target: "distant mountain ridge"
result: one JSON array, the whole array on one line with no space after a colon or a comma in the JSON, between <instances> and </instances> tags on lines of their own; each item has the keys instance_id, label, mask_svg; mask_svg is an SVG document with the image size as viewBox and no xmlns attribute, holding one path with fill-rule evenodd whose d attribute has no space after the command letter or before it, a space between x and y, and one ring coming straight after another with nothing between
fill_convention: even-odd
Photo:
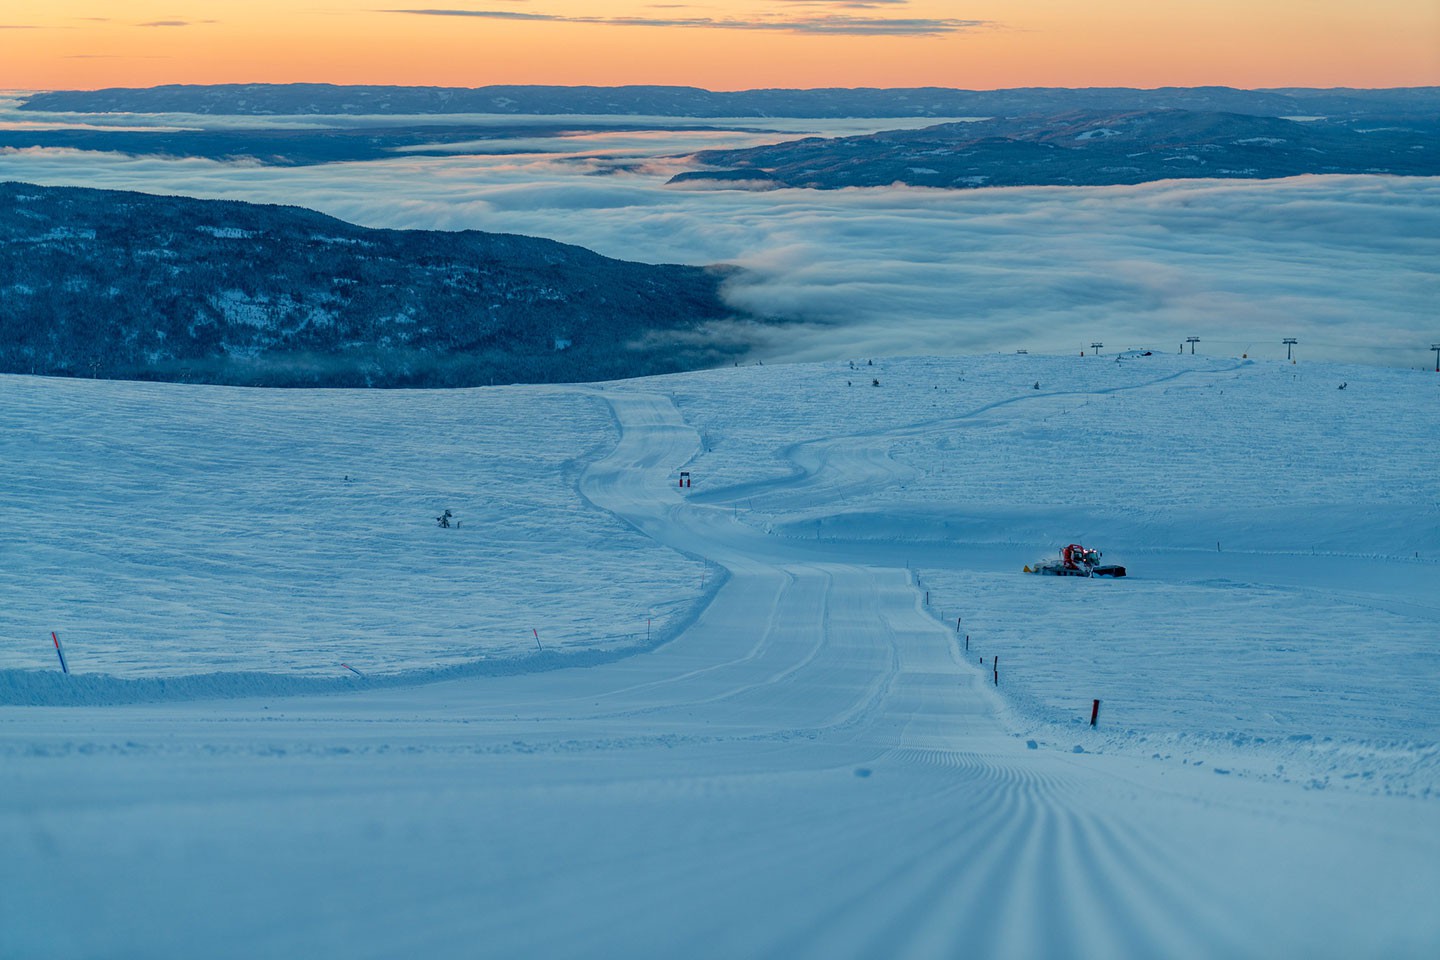
<instances>
[{"instance_id":1,"label":"distant mountain ridge","mask_svg":"<svg viewBox=\"0 0 1440 960\"><path fill-rule=\"evenodd\" d=\"M976 117L1057 114L1076 111L1201 110L1272 116L1314 115L1360 117L1433 115L1440 111L1440 86L1368 90L1291 88L1245 90L1227 87L1107 88L1024 88L984 91L932 87L896 88L764 89L719 92L684 86L575 86L495 85L475 88L297 84L162 85L157 87L45 92L29 96L21 109L66 112L116 112L250 115L481 114L563 114L689 117Z\"/></svg>"},{"instance_id":2,"label":"distant mountain ridge","mask_svg":"<svg viewBox=\"0 0 1440 960\"><path fill-rule=\"evenodd\" d=\"M579 134L593 128L613 133L629 129L654 130L654 124L621 124L583 125L558 120L551 124L492 123L479 124L393 123L336 127L237 129L231 128L183 129L161 126L156 129L112 128L83 124L58 129L0 128L0 149L54 148L124 153L137 156L203 157L224 162L257 162L272 166L288 166L455 154L446 144L479 140L488 141L487 152L505 152L505 141L520 138L526 141ZM525 152L533 147L521 146L511 152Z\"/></svg>"},{"instance_id":3,"label":"distant mountain ridge","mask_svg":"<svg viewBox=\"0 0 1440 960\"><path fill-rule=\"evenodd\" d=\"M745 344L713 337L710 325L736 316L719 298L726 269L621 262L566 243L507 234L368 229L300 208L75 188L53 188L0 182L0 372L276 386L459 386L517 382L587 381L694 369L723 363L745 351Z\"/></svg>"},{"instance_id":4,"label":"distant mountain ridge","mask_svg":"<svg viewBox=\"0 0 1440 960\"><path fill-rule=\"evenodd\" d=\"M1035 185L1120 185L1179 178L1273 178L1307 174L1374 173L1396 175L1440 175L1440 117L1378 123L1360 120L1320 120L1309 122L1232 113L1167 110L1118 113L1090 113L953 123L843 138L808 138L746 149L705 151L694 155L699 162L720 168L681 173L670 182L727 182L824 189L902 184L954 188Z\"/></svg>"}]
</instances>

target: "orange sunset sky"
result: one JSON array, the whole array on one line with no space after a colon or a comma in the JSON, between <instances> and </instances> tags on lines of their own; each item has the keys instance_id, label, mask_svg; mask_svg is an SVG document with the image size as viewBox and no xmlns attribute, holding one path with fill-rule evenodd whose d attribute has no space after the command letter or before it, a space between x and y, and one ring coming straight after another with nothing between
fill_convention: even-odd
<instances>
[{"instance_id":1,"label":"orange sunset sky","mask_svg":"<svg viewBox=\"0 0 1440 960\"><path fill-rule=\"evenodd\" d=\"M331 0L216 0L209 2L125 0L7 0L0 9L0 89L49 89L189 83L293 81L474 86L490 84L684 84L713 88L934 85L970 88L1119 85L1344 86L1380 87L1440 84L1440 0L1090 0L854 0L720 0L710 3L640 3L605 0L480 0L476 3Z\"/></svg>"}]
</instances>

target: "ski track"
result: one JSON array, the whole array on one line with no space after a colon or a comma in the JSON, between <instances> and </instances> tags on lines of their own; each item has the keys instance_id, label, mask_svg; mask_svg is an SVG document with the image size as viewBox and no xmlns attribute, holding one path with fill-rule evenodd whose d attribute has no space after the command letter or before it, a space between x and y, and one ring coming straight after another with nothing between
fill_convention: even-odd
<instances>
[{"instance_id":1,"label":"ski track","mask_svg":"<svg viewBox=\"0 0 1440 960\"><path fill-rule=\"evenodd\" d=\"M896 427L862 431L783 447L778 454L792 463L793 470L783 476L731 485L692 496L696 503L731 505L762 496L767 510L776 513L790 512L818 502L838 502L858 492L888 486L915 477L915 470L896 461L889 452L902 439L929 435L939 431L963 429L983 415L1012 406L1043 404L1079 397L1088 398L1155 389L1183 378L1202 376L1214 381L1245 366L1241 363L1208 371L1179 371L1134 384L1088 390L1036 391L987 402L958 415L919 421Z\"/></svg>"},{"instance_id":2,"label":"ski track","mask_svg":"<svg viewBox=\"0 0 1440 960\"><path fill-rule=\"evenodd\" d=\"M777 451L793 468L783 475L711 488L688 499L717 507L760 504L760 513L774 517L803 515L817 505L828 512L866 492L894 488L918 478L918 471L893 457L895 446L905 439L945 432L961 432L997 409L1021 405L1029 407L1069 399L1183 390L1199 391L1239 379L1252 363L1238 362L1202 370L1182 370L1128 384L1093 389L1023 392L979 405L958 415L791 444ZM1198 571L1150 574L1177 584L1222 588L1251 594L1266 590L1286 592L1318 609L1345 607L1425 621L1440 621L1440 607L1420 600L1425 596L1408 578L1393 587L1382 582L1397 571L1372 562L1397 560L1393 557L1357 557L1333 552L1321 558L1323 587L1305 584L1315 571L1290 574L1285 563L1249 564L1244 578L1229 568L1237 562L1290 555L1255 550L1226 554L1222 563L1209 563L1209 552L1153 547L1141 549L1153 557L1180 558ZM964 577L1011 565L1003 544L964 544L961 552L950 544L846 540L845 533L824 541L806 536L809 521L793 520L779 524L764 523L763 529L789 540L792 555L892 562L911 556L928 572L943 571L939 581L951 603L964 606ZM1355 760L1337 767L1330 748L1270 756L1270 769L1258 773L1295 782L1368 781L1379 772L1375 790L1428 794L1433 751L1422 742L1397 744L1397 737L1363 728ZM1023 717L1011 716L1012 729L1036 730L1037 720L1050 724L1045 734L1054 740L1074 736L1053 708L1026 702ZM1126 744L1123 737L1109 739L1109 749L1127 749L1139 756L1151 757L1157 745L1145 738ZM1368 582L1354 584L1339 564L1359 559L1368 566ZM1252 731L1262 741L1302 735L1308 742L1310 730L1272 729ZM1400 730L1405 719L1386 704L1377 708L1388 729ZM1204 753L1216 747L1201 737L1196 746ZM1243 766L1264 765L1265 750ZM1398 590L1403 596L1385 596L1378 589ZM1348 706L1349 695L1339 694L1338 704ZM1376 703L1365 703L1367 710L1377 712ZM1417 661L1406 666L1426 669Z\"/></svg>"},{"instance_id":3,"label":"ski track","mask_svg":"<svg viewBox=\"0 0 1440 960\"><path fill-rule=\"evenodd\" d=\"M819 558L805 541L770 536L735 518L719 494L688 501L670 486L669 470L694 458L701 441L666 396L606 390L622 432L615 448L581 475L581 494L663 545L723 566L728 578L680 636L640 656L586 668L359 692L343 697L0 712L0 722L39 752L6 758L0 802L0 847L13 855L0 887L0 954L23 956L402 956L985 957L1420 956L1440 941L1440 922L1423 904L1440 882L1440 835L1431 805L1339 799L1187 770L1168 772L1165 788L1135 760L1028 749L1002 726L997 695L921 602L910 570ZM887 447L901 431L795 448L805 479L782 493L791 503L895 477ZM743 498L798 482L793 477L729 492Z\"/></svg>"}]
</instances>

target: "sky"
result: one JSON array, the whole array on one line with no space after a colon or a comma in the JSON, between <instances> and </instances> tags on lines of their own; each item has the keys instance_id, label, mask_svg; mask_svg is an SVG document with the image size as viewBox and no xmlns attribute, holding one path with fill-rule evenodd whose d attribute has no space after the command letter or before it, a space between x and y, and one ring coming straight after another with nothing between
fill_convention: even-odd
<instances>
[{"instance_id":1,"label":"sky","mask_svg":"<svg viewBox=\"0 0 1440 960\"><path fill-rule=\"evenodd\" d=\"M609 0L442 0L438 7L400 0L326 0L299 8L289 0L8 0L0 10L0 88L20 90L147 86L165 83L312 82L476 86L491 84L684 84L725 91L758 87L935 86L987 89L1021 86L1407 86L1440 84L1440 4L1433 0L1204 0L970 0L718 0L708 3L646 3Z\"/></svg>"}]
</instances>

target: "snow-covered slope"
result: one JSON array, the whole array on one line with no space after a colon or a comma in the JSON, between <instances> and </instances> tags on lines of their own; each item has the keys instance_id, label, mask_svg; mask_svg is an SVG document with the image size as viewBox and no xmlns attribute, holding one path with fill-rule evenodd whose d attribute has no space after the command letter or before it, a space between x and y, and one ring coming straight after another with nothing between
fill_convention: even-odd
<instances>
[{"instance_id":1,"label":"snow-covered slope","mask_svg":"<svg viewBox=\"0 0 1440 960\"><path fill-rule=\"evenodd\" d=\"M1440 430L1440 378L1412 371L1156 356L1123 359L1013 356L950 360L909 359L786 368L783 402L763 385L780 378L761 367L665 380L688 419L704 427L706 450L692 469L705 485L692 499L739 506L748 522L827 551L915 568L932 613L970 638L973 658L1001 656L1017 730L1068 748L1096 698L1104 700L1106 748L1294 780L1421 793L1440 791L1440 714L1425 705L1440 698L1440 471L1428 437ZM1131 570L1125 582L1083 582L1015 576L1022 566L1077 540L1097 547Z\"/></svg>"},{"instance_id":2,"label":"snow-covered slope","mask_svg":"<svg viewBox=\"0 0 1440 960\"><path fill-rule=\"evenodd\" d=\"M1129 359L1001 357L727 369L600 386L417 393L300 393L4 378L4 686L8 701L90 704L0 706L0 954L27 956L956 956L1432 956L1440 937L1429 902L1440 881L1436 536L1440 481L1429 447L1440 423L1440 380L1422 372L1163 357ZM1029 578L1019 567L1074 538L1097 545L1133 577L1105 582ZM636 621L653 607L670 610L663 644L613 636L599 658L583 643L606 622ZM555 650L526 661L527 607L548 609ZM371 670L338 686L319 676L359 645ZM48 629L60 616L74 676L51 667ZM172 686L169 676L244 669L245 681ZM443 531L429 518L448 505L463 526ZM1086 725L1091 698L1104 700L1098 729Z\"/></svg>"},{"instance_id":3,"label":"snow-covered slope","mask_svg":"<svg viewBox=\"0 0 1440 960\"><path fill-rule=\"evenodd\" d=\"M261 674L351 679L341 661L368 675L446 669L538 650L534 632L551 651L629 647L666 636L698 593L707 566L654 545L576 495L575 480L584 463L606 451L617 435L608 407L592 391L523 387L466 391L275 391L0 377L0 488L4 488L5 588L0 617L5 669L29 671L57 664L48 632L58 631L80 685L97 672L129 679L246 673L250 677L211 678L200 690L233 694L274 688ZM0 689L24 700L32 675L0 671ZM448 508L456 525L442 530L435 519Z\"/></svg>"}]
</instances>

